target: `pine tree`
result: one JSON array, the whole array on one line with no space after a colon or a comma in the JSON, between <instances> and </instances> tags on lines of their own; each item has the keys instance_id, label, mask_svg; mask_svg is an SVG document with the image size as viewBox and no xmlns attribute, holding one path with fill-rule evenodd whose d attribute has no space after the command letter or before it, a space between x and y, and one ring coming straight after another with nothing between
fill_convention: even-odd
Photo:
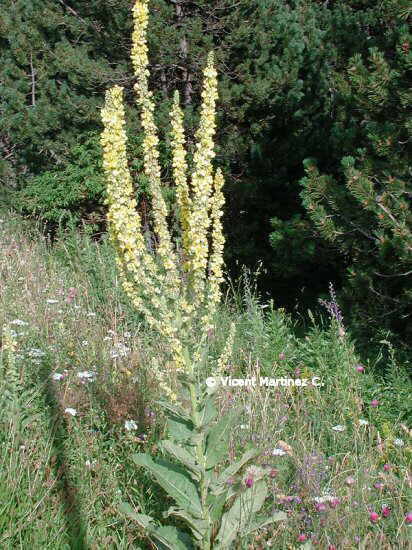
<instances>
[{"instance_id":1,"label":"pine tree","mask_svg":"<svg viewBox=\"0 0 412 550\"><path fill-rule=\"evenodd\" d=\"M362 323L363 327L371 326L389 329L398 332L412 332L412 215L411 204L412 190L409 167L412 126L409 108L412 97L409 79L412 60L410 49L411 35L400 14L392 34L393 46L383 51L374 45L363 55L357 53L349 59L345 71L336 76L336 89L339 96L338 118L353 130L352 143L346 148L350 154L342 158L340 172L330 175L322 174L312 159L305 162L306 176L301 182L303 186L302 199L310 217L322 237L339 248L347 265L344 287L344 295L354 318Z\"/></svg>"}]
</instances>

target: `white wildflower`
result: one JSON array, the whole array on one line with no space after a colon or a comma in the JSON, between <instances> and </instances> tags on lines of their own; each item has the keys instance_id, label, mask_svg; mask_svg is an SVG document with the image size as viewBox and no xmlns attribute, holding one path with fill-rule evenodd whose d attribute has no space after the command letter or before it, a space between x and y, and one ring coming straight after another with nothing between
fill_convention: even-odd
<instances>
[{"instance_id":1,"label":"white wildflower","mask_svg":"<svg viewBox=\"0 0 412 550\"><path fill-rule=\"evenodd\" d=\"M366 426L370 424L369 423L367 420L363 419L359 419L359 424L362 425Z\"/></svg>"},{"instance_id":2,"label":"white wildflower","mask_svg":"<svg viewBox=\"0 0 412 550\"><path fill-rule=\"evenodd\" d=\"M42 357L45 355L45 352L40 349L36 348L31 348L28 353L29 357L33 357L37 358Z\"/></svg>"},{"instance_id":3,"label":"white wildflower","mask_svg":"<svg viewBox=\"0 0 412 550\"><path fill-rule=\"evenodd\" d=\"M287 454L283 449L279 448L274 448L272 451L272 455L277 456L283 456Z\"/></svg>"},{"instance_id":4,"label":"white wildflower","mask_svg":"<svg viewBox=\"0 0 412 550\"><path fill-rule=\"evenodd\" d=\"M119 343L114 346L110 352L111 359L112 358L123 357L127 356L130 351L132 351L128 347L121 343Z\"/></svg>"},{"instance_id":5,"label":"white wildflower","mask_svg":"<svg viewBox=\"0 0 412 550\"><path fill-rule=\"evenodd\" d=\"M53 380L57 380L58 381L64 378L64 374L60 373L54 373L52 376Z\"/></svg>"},{"instance_id":6,"label":"white wildflower","mask_svg":"<svg viewBox=\"0 0 412 550\"><path fill-rule=\"evenodd\" d=\"M45 301L49 304L54 304L58 303L58 300L54 299L48 299Z\"/></svg>"},{"instance_id":7,"label":"white wildflower","mask_svg":"<svg viewBox=\"0 0 412 550\"><path fill-rule=\"evenodd\" d=\"M404 446L404 442L403 440L399 438L395 438L394 441L394 445L399 447L403 447Z\"/></svg>"},{"instance_id":8,"label":"white wildflower","mask_svg":"<svg viewBox=\"0 0 412 550\"><path fill-rule=\"evenodd\" d=\"M82 379L89 380L94 380L96 373L91 371L81 371L83 372L79 372L77 376Z\"/></svg>"},{"instance_id":9,"label":"white wildflower","mask_svg":"<svg viewBox=\"0 0 412 550\"><path fill-rule=\"evenodd\" d=\"M20 326L27 326L28 324L29 323L25 321L20 319L16 319L12 321L11 320L10 324Z\"/></svg>"},{"instance_id":10,"label":"white wildflower","mask_svg":"<svg viewBox=\"0 0 412 550\"><path fill-rule=\"evenodd\" d=\"M129 431L132 430L137 430L137 425L135 421L133 420L128 420L126 421L125 422L125 429Z\"/></svg>"},{"instance_id":11,"label":"white wildflower","mask_svg":"<svg viewBox=\"0 0 412 550\"><path fill-rule=\"evenodd\" d=\"M76 409L72 408L66 408L64 412L73 416L76 416L77 412Z\"/></svg>"},{"instance_id":12,"label":"white wildflower","mask_svg":"<svg viewBox=\"0 0 412 550\"><path fill-rule=\"evenodd\" d=\"M325 494L319 497L314 497L313 500L314 502L319 503L324 503L333 501L337 497L326 493Z\"/></svg>"},{"instance_id":13,"label":"white wildflower","mask_svg":"<svg viewBox=\"0 0 412 550\"><path fill-rule=\"evenodd\" d=\"M332 427L332 430L340 432L342 432L346 429L345 426L341 425L337 425Z\"/></svg>"}]
</instances>

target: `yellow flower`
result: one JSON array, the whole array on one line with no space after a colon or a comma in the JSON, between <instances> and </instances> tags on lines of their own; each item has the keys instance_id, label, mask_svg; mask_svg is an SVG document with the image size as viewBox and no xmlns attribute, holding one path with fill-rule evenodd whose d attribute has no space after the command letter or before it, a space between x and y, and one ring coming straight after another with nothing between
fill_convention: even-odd
<instances>
[{"instance_id":1,"label":"yellow flower","mask_svg":"<svg viewBox=\"0 0 412 550\"><path fill-rule=\"evenodd\" d=\"M147 249L138 212L126 156L127 140L121 87L116 86L106 93L106 101L102 113L104 128L101 138L103 150L103 164L106 177L109 233L116 250L116 261L122 286L136 309L143 313L150 326L166 340L177 372L187 368L183 350L189 340L196 341L199 329L201 338L210 327L220 298L220 286L223 280L223 258L224 240L221 221L224 198L222 191L223 177L220 169L213 175L212 161L214 157L215 111L217 96L217 74L213 64L213 53L209 54L205 70L201 109L193 171L190 184L188 179L182 109L176 91L171 112L173 166L182 248L175 246L167 222L169 213L163 196L159 158L157 130L154 119L153 93L148 90L148 52L146 36L148 21L148 0L136 0L133 9L134 26L131 57L136 77L135 91L144 133L143 145L144 169L150 188L156 246L154 251ZM159 373L161 385L171 398L175 394Z\"/></svg>"}]
</instances>

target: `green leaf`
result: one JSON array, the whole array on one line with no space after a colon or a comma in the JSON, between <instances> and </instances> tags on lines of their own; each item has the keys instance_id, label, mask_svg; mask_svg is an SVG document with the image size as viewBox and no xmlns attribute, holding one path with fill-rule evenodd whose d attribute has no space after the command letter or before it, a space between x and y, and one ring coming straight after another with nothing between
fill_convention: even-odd
<instances>
[{"instance_id":1,"label":"green leaf","mask_svg":"<svg viewBox=\"0 0 412 550\"><path fill-rule=\"evenodd\" d=\"M234 413L224 416L217 424L210 429L207 439L206 456L207 460L206 463L206 468L213 468L228 452L228 444L230 431L234 415Z\"/></svg>"},{"instance_id":2,"label":"green leaf","mask_svg":"<svg viewBox=\"0 0 412 550\"><path fill-rule=\"evenodd\" d=\"M221 494L217 495L209 494L206 501L209 507L211 520L216 523L221 517L221 513L223 509L226 499L227 495L227 491Z\"/></svg>"},{"instance_id":3,"label":"green leaf","mask_svg":"<svg viewBox=\"0 0 412 550\"><path fill-rule=\"evenodd\" d=\"M174 415L170 415L167 420L167 424L168 434L171 438L177 441L187 441L193 434L193 424L189 421L184 420Z\"/></svg>"},{"instance_id":4,"label":"green leaf","mask_svg":"<svg viewBox=\"0 0 412 550\"><path fill-rule=\"evenodd\" d=\"M237 538L238 534L241 536L250 528L251 522L254 516L261 508L265 500L267 493L267 487L265 482L262 480L255 483L252 488L242 491L235 500L231 508L223 515L219 532L217 536L217 540L222 548L229 548L231 543Z\"/></svg>"},{"instance_id":5,"label":"green leaf","mask_svg":"<svg viewBox=\"0 0 412 550\"><path fill-rule=\"evenodd\" d=\"M204 406L200 412L200 422L201 426L206 426L215 419L218 414L218 412L214 404L214 400L213 396L207 396L206 402Z\"/></svg>"},{"instance_id":6,"label":"green leaf","mask_svg":"<svg viewBox=\"0 0 412 550\"><path fill-rule=\"evenodd\" d=\"M181 468L172 463L160 459L155 462L148 454L140 453L133 456L133 460L137 465L145 467L153 474L157 481L176 502L180 507L192 514L197 518L201 518L202 514L202 508L196 486L190 479L185 471Z\"/></svg>"},{"instance_id":7,"label":"green leaf","mask_svg":"<svg viewBox=\"0 0 412 550\"><path fill-rule=\"evenodd\" d=\"M191 471L192 477L197 480L200 480L201 474L200 468L196 462L196 457L187 450L180 446L169 440L165 440L160 442L161 449L167 452L173 456L187 468Z\"/></svg>"},{"instance_id":8,"label":"green leaf","mask_svg":"<svg viewBox=\"0 0 412 550\"><path fill-rule=\"evenodd\" d=\"M164 517L174 516L179 518L186 522L190 528L194 537L198 540L202 540L207 530L208 526L208 522L205 520L193 518L192 516L183 510L174 507L170 507L168 511L163 514Z\"/></svg>"},{"instance_id":9,"label":"green leaf","mask_svg":"<svg viewBox=\"0 0 412 550\"><path fill-rule=\"evenodd\" d=\"M173 526L162 526L150 531L150 534L155 540L156 545L159 550L194 550L194 547L189 536L187 534Z\"/></svg>"},{"instance_id":10,"label":"green leaf","mask_svg":"<svg viewBox=\"0 0 412 550\"><path fill-rule=\"evenodd\" d=\"M122 502L118 507L120 511L131 519L137 522L142 528L147 529L149 528L150 524L154 521L152 517L147 515L136 513L128 503Z\"/></svg>"},{"instance_id":11,"label":"green leaf","mask_svg":"<svg viewBox=\"0 0 412 550\"><path fill-rule=\"evenodd\" d=\"M157 401L156 403L164 409L165 409L173 415L179 418L183 419L187 421L191 421L189 416L183 408L177 405L175 405L165 401Z\"/></svg>"}]
</instances>

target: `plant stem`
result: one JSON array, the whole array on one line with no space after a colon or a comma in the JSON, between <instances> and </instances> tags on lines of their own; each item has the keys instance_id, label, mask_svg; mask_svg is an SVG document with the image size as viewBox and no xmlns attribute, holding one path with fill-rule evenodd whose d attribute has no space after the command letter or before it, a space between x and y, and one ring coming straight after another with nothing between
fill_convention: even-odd
<instances>
[{"instance_id":1,"label":"plant stem","mask_svg":"<svg viewBox=\"0 0 412 550\"><path fill-rule=\"evenodd\" d=\"M196 443L196 451L198 463L201 468L200 488L200 492L202 511L202 519L207 521L208 526L202 544L202 550L210 550L211 521L207 504L207 494L206 471L206 459L204 451L204 434L201 439L200 437ZM193 423L196 429L200 428L198 409L197 411L198 401L196 387L194 383L190 382L189 388L191 399L191 415Z\"/></svg>"}]
</instances>

